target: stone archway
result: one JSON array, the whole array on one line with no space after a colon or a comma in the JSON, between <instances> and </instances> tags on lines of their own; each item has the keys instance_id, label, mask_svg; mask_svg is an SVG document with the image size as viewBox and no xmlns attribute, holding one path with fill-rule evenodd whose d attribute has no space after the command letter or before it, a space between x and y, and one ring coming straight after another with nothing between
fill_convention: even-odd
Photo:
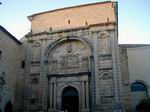
<instances>
[{"instance_id":1,"label":"stone archway","mask_svg":"<svg viewBox=\"0 0 150 112\"><path fill-rule=\"evenodd\" d=\"M65 111L67 110L67 112L79 112L79 94L76 88L70 86L68 87L67 87L63 90L62 95L62 110Z\"/></svg>"},{"instance_id":2,"label":"stone archway","mask_svg":"<svg viewBox=\"0 0 150 112\"><path fill-rule=\"evenodd\" d=\"M66 112L78 112L85 109L89 110L89 92L88 94L89 88L89 71L93 70L92 65L93 61L93 57L92 59L93 52L91 44L84 39L77 37L70 37L68 38L63 38L59 39L53 43L52 43L45 49L45 53L44 60L46 60L47 64L46 63L44 70L46 71L43 73L47 74L49 85L44 87L50 87L47 89L49 90L48 99L47 97L43 95L45 98L43 99L49 100L48 102L49 107L48 107L50 112L63 110L69 110ZM62 88L60 93L56 91L63 87L64 87L65 84L68 87ZM72 96L67 95L66 97L65 94L72 93ZM71 108L66 107L65 105L67 105L69 104ZM68 86L70 85L77 85L76 87L72 86ZM81 90L80 92L81 88L85 88L82 91ZM67 91L72 91L71 90L75 92L69 92ZM70 100L70 99L74 99L75 100ZM83 85L80 87L78 86ZM73 94L76 93L76 95ZM74 106L76 107L71 107ZM46 92L46 88L45 89Z\"/></svg>"},{"instance_id":3,"label":"stone archway","mask_svg":"<svg viewBox=\"0 0 150 112\"><path fill-rule=\"evenodd\" d=\"M131 99L133 108L135 111L136 106L140 103L141 100L149 98L148 97L148 92L146 84L144 81L137 81L131 84Z\"/></svg>"}]
</instances>

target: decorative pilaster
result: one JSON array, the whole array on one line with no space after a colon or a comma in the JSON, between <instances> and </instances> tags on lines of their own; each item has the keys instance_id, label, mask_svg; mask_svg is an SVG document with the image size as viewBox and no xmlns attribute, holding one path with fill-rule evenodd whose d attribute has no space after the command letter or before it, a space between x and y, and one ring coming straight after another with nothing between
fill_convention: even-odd
<instances>
[{"instance_id":1,"label":"decorative pilaster","mask_svg":"<svg viewBox=\"0 0 150 112\"><path fill-rule=\"evenodd\" d=\"M47 70L47 62L45 62L45 55L44 57L45 51L45 40L40 40L42 41L42 44L41 48L42 46L41 56L40 71L40 77L39 92L39 104L42 108L44 112L45 111L47 110L47 103L48 97L47 99L48 93L47 95L48 91L47 93L48 89L48 85ZM44 36L46 36L45 34Z\"/></svg>"},{"instance_id":2,"label":"decorative pilaster","mask_svg":"<svg viewBox=\"0 0 150 112\"><path fill-rule=\"evenodd\" d=\"M98 61L98 54L97 50L98 52L97 47L97 40L98 34L97 36L97 31L93 31L92 34L92 38L93 52L94 60L93 58L94 64L94 75L92 77L94 76L95 83L94 86L95 91L94 89L95 95L95 103L96 105L100 104L100 100L99 87L99 83L98 85L99 80L99 76Z\"/></svg>"},{"instance_id":3,"label":"decorative pilaster","mask_svg":"<svg viewBox=\"0 0 150 112\"><path fill-rule=\"evenodd\" d=\"M120 68L121 70L120 65L121 67L120 62L119 50L118 45L117 31L116 29L114 33L114 31L112 32L111 33L111 37L110 35L111 40L112 56L112 61L113 71L113 75L114 91L114 97L115 99L114 112L121 112L123 111L122 107L122 103L121 96L122 92L121 87L122 89L121 78L121 73Z\"/></svg>"},{"instance_id":4,"label":"decorative pilaster","mask_svg":"<svg viewBox=\"0 0 150 112\"><path fill-rule=\"evenodd\" d=\"M91 111L94 112L94 107L96 103L96 92L95 88L96 90L95 83L95 63L94 58L95 60L94 55L94 37L92 32L90 33L91 39L91 40L93 48L90 58L91 66L91 75L90 79L89 79L91 83L90 82L91 94Z\"/></svg>"},{"instance_id":5,"label":"decorative pilaster","mask_svg":"<svg viewBox=\"0 0 150 112\"><path fill-rule=\"evenodd\" d=\"M24 103L23 106L24 104L23 111L27 111L28 109L28 105L29 107L28 103L29 95L28 97L29 88L29 84L28 86L29 82L29 78L30 70L31 56L31 44L29 41L27 45L28 46L26 50L27 50L27 56L25 61L26 61L25 65L26 63L25 74L25 80L24 84L25 82L24 86L24 90L25 88L24 93Z\"/></svg>"}]
</instances>

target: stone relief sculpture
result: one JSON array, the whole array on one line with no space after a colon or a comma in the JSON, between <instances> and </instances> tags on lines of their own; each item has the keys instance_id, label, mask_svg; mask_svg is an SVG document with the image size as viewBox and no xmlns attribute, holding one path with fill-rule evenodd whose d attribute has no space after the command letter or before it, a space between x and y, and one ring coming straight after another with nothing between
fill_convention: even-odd
<instances>
[{"instance_id":1,"label":"stone relief sculpture","mask_svg":"<svg viewBox=\"0 0 150 112\"><path fill-rule=\"evenodd\" d=\"M86 46L84 45L79 45L79 49L83 51L84 50L86 50Z\"/></svg>"},{"instance_id":2,"label":"stone relief sculpture","mask_svg":"<svg viewBox=\"0 0 150 112\"><path fill-rule=\"evenodd\" d=\"M87 68L88 70L89 65L89 61L88 57L82 57L82 66L83 68Z\"/></svg>"},{"instance_id":3,"label":"stone relief sculpture","mask_svg":"<svg viewBox=\"0 0 150 112\"><path fill-rule=\"evenodd\" d=\"M89 52L86 46L81 42L74 40L76 41L67 41L63 43L59 44L59 46L58 46L52 50L50 55L49 56L49 62L50 62L49 64L50 68L49 66L49 71L53 71L54 72L57 68L58 72L61 72L62 70L66 72L67 72L66 70L70 71L71 73L71 69L73 69L72 73L73 72L77 71L81 69L86 69L86 68L88 69L89 64L88 60L89 61L88 57L90 56Z\"/></svg>"},{"instance_id":4,"label":"stone relief sculpture","mask_svg":"<svg viewBox=\"0 0 150 112\"><path fill-rule=\"evenodd\" d=\"M57 64L58 66L57 61L56 59L52 59L51 62L51 71L53 72L57 72Z\"/></svg>"},{"instance_id":5,"label":"stone relief sculpture","mask_svg":"<svg viewBox=\"0 0 150 112\"><path fill-rule=\"evenodd\" d=\"M62 69L69 68L78 68L79 66L79 58L78 54L74 55L68 55L62 56L62 62L61 67Z\"/></svg>"},{"instance_id":6,"label":"stone relief sculpture","mask_svg":"<svg viewBox=\"0 0 150 112\"><path fill-rule=\"evenodd\" d=\"M72 53L73 49L72 47L73 47L71 43L68 43L66 47L66 52L68 53Z\"/></svg>"}]
</instances>

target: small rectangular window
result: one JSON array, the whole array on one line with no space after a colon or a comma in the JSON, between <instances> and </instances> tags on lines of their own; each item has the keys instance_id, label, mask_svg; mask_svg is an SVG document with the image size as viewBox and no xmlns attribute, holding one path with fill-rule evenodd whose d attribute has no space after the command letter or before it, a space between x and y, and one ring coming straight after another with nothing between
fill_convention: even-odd
<instances>
[{"instance_id":1,"label":"small rectangular window","mask_svg":"<svg viewBox=\"0 0 150 112\"><path fill-rule=\"evenodd\" d=\"M2 57L2 51L0 51L0 61Z\"/></svg>"},{"instance_id":2,"label":"small rectangular window","mask_svg":"<svg viewBox=\"0 0 150 112\"><path fill-rule=\"evenodd\" d=\"M25 68L25 60L22 60L21 63L21 68Z\"/></svg>"}]
</instances>

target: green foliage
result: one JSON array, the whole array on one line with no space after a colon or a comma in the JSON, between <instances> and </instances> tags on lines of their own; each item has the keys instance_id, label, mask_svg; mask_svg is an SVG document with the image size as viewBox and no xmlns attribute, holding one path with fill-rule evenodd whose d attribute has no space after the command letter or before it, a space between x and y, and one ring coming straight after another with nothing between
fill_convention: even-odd
<instances>
[{"instance_id":1,"label":"green foliage","mask_svg":"<svg viewBox=\"0 0 150 112\"><path fill-rule=\"evenodd\" d=\"M144 99L140 101L140 103L136 106L136 110L139 112L150 112L150 98L146 99Z\"/></svg>"}]
</instances>

